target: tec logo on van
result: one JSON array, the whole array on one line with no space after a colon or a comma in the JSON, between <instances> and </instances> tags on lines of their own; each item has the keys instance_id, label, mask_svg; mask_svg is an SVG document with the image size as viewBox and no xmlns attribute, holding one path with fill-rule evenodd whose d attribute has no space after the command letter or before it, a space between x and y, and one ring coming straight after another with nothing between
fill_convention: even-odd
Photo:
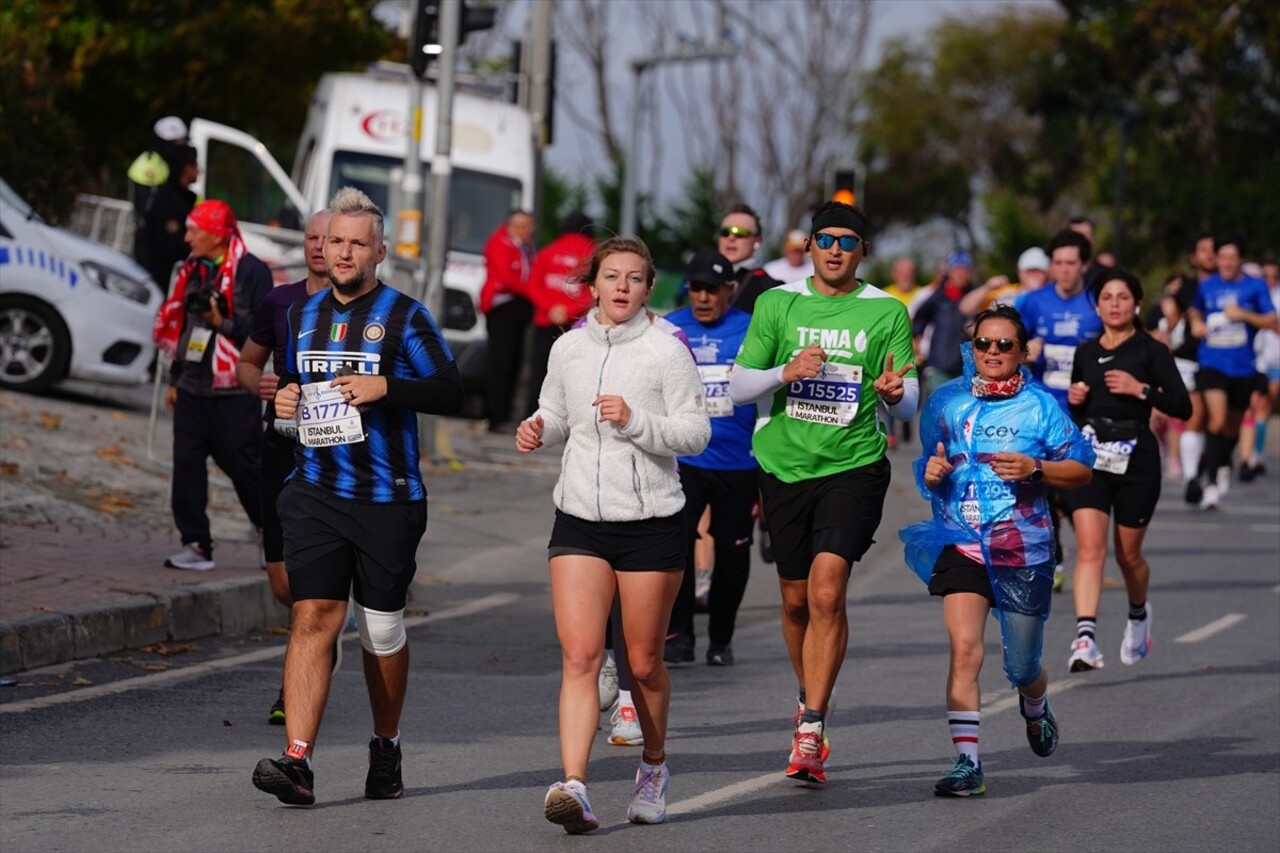
<instances>
[{"instance_id":1,"label":"tec logo on van","mask_svg":"<svg viewBox=\"0 0 1280 853\"><path fill-rule=\"evenodd\" d=\"M367 114L361 121L361 129L369 136L377 140L390 142L403 141L407 133L403 113L393 110L380 110Z\"/></svg>"}]
</instances>

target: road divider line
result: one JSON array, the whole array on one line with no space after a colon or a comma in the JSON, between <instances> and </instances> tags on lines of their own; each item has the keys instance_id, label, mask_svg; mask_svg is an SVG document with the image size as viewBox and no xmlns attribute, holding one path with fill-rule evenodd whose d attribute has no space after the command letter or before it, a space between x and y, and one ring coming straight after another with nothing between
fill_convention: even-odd
<instances>
[{"instance_id":1,"label":"road divider line","mask_svg":"<svg viewBox=\"0 0 1280 853\"><path fill-rule=\"evenodd\" d=\"M668 814L672 816L694 813L728 801L752 794L769 786L784 781L785 777L781 771L771 773L740 781L724 787L712 790L680 802L668 807Z\"/></svg>"},{"instance_id":2,"label":"road divider line","mask_svg":"<svg viewBox=\"0 0 1280 853\"><path fill-rule=\"evenodd\" d=\"M1201 627L1176 638L1173 642L1180 643L1194 643L1202 641L1214 635L1230 628L1246 619L1246 614L1234 613L1228 614Z\"/></svg>"},{"instance_id":3,"label":"road divider line","mask_svg":"<svg viewBox=\"0 0 1280 853\"><path fill-rule=\"evenodd\" d=\"M779 771L739 781L678 802L668 808L668 815L677 816L702 811L726 802L750 795L774 784L786 781L784 775ZM983 708L983 716L990 716L1018 706L1016 691L1013 696L1004 698ZM1081 678L1068 678L1058 682L1050 683L1050 694L1055 696L1086 683Z\"/></svg>"},{"instance_id":4,"label":"road divider line","mask_svg":"<svg viewBox=\"0 0 1280 853\"><path fill-rule=\"evenodd\" d=\"M283 657L288 645L281 645L191 665L186 667L125 679L112 683L79 688L72 692L49 695L0 705L0 713L18 713L124 693L136 689L156 687L180 682L223 670ZM405 618L405 628L414 628L422 625L470 615L510 604L521 596L515 593L496 593L422 616ZM344 634L344 640L351 635Z\"/></svg>"}]
</instances>

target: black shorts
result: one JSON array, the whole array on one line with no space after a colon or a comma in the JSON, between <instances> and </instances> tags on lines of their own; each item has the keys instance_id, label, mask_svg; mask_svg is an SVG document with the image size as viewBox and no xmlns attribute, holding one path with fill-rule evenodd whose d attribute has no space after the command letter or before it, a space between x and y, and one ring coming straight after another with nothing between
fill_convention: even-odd
<instances>
[{"instance_id":1,"label":"black shorts","mask_svg":"<svg viewBox=\"0 0 1280 853\"><path fill-rule=\"evenodd\" d=\"M349 589L356 602L374 611L395 612L405 608L408 588L416 572L416 553L427 524L427 501L388 503L365 503L335 497L310 484L290 481L284 488L277 504L284 534L284 553L291 594L295 601L308 599L347 600Z\"/></svg>"},{"instance_id":2,"label":"black shorts","mask_svg":"<svg viewBox=\"0 0 1280 853\"><path fill-rule=\"evenodd\" d=\"M1149 525L1160 496L1162 475L1158 453L1144 453L1141 444L1123 475L1094 469L1091 481L1083 486L1060 493L1062 504L1068 512L1084 509L1096 509L1113 516L1117 525L1132 528L1141 528Z\"/></svg>"},{"instance_id":3,"label":"black shorts","mask_svg":"<svg viewBox=\"0 0 1280 853\"><path fill-rule=\"evenodd\" d=\"M294 452L296 443L295 439L281 435L268 425L263 434L261 473L262 540L265 560L269 562L281 562L284 558L284 542L277 502L289 474L294 470L295 464Z\"/></svg>"},{"instance_id":4,"label":"black shorts","mask_svg":"<svg viewBox=\"0 0 1280 853\"><path fill-rule=\"evenodd\" d=\"M666 517L623 522L589 521L564 513L557 509L548 549L549 559L561 556L580 555L603 559L615 571L684 571L686 564L686 539L683 515L679 513Z\"/></svg>"},{"instance_id":5,"label":"black shorts","mask_svg":"<svg viewBox=\"0 0 1280 853\"><path fill-rule=\"evenodd\" d=\"M1265 386L1265 377L1257 373L1242 377L1233 377L1213 368L1201 367L1197 374L1197 390L1203 392L1210 390L1220 390L1226 392L1229 411L1243 412L1249 409L1253 392ZM1259 385L1259 378L1264 380L1263 385Z\"/></svg>"},{"instance_id":6,"label":"black shorts","mask_svg":"<svg viewBox=\"0 0 1280 853\"><path fill-rule=\"evenodd\" d=\"M928 586L930 594L934 596L944 596L954 593L971 593L982 595L995 607L996 603L994 593L987 570L984 564L973 560L963 554L954 546L948 546L943 549L933 569Z\"/></svg>"},{"instance_id":7,"label":"black shorts","mask_svg":"<svg viewBox=\"0 0 1280 853\"><path fill-rule=\"evenodd\" d=\"M874 535L881 521L885 498L890 480L890 464L885 457L874 463L823 477L787 483L764 471L760 472L760 487L774 551L778 576L785 580L804 580L808 578L815 553L833 552L852 565L860 559L874 542Z\"/></svg>"},{"instance_id":8,"label":"black shorts","mask_svg":"<svg viewBox=\"0 0 1280 853\"><path fill-rule=\"evenodd\" d=\"M709 505L712 509L709 532L714 541L748 547L753 539L755 507L758 497L758 469L740 470L717 470L681 464L679 468L681 484L686 497L684 513L690 536L696 537L697 525L703 512Z\"/></svg>"}]
</instances>

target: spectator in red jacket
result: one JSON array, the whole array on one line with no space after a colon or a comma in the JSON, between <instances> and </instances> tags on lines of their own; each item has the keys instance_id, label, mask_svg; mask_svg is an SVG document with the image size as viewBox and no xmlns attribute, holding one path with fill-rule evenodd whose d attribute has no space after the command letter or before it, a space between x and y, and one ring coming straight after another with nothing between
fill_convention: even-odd
<instances>
[{"instance_id":1,"label":"spectator in red jacket","mask_svg":"<svg viewBox=\"0 0 1280 853\"><path fill-rule=\"evenodd\" d=\"M534 259L528 283L528 297L533 305L533 333L526 404L526 418L538 408L538 402L552 345L562 333L586 313L592 302L591 290L581 278L596 247L596 241L588 235L592 227L591 219L580 210L573 210L562 221L556 239L538 251Z\"/></svg>"},{"instance_id":2,"label":"spectator in red jacket","mask_svg":"<svg viewBox=\"0 0 1280 853\"><path fill-rule=\"evenodd\" d=\"M490 432L513 432L510 423L517 380L521 370L526 334L534 309L528 298L528 281L534 256L533 234L534 224L531 214L523 210L513 210L494 232L485 246L486 280L481 292L480 307L485 316L488 336L487 368L485 386L486 414Z\"/></svg>"}]
</instances>

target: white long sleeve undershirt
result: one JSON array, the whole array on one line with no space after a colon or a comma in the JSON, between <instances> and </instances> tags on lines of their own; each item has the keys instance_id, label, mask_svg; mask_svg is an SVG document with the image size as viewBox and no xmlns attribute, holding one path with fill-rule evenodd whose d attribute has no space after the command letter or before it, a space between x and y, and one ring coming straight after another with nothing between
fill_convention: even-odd
<instances>
[{"instance_id":1,"label":"white long sleeve undershirt","mask_svg":"<svg viewBox=\"0 0 1280 853\"><path fill-rule=\"evenodd\" d=\"M737 364L731 373L729 385L729 396L735 405L747 405L773 393L785 383L782 377L784 366L767 369L745 368ZM886 409L890 415L899 420L908 420L915 415L919 399L919 383L917 377L906 377L903 381L903 394L900 400L892 405L886 403Z\"/></svg>"}]
</instances>

